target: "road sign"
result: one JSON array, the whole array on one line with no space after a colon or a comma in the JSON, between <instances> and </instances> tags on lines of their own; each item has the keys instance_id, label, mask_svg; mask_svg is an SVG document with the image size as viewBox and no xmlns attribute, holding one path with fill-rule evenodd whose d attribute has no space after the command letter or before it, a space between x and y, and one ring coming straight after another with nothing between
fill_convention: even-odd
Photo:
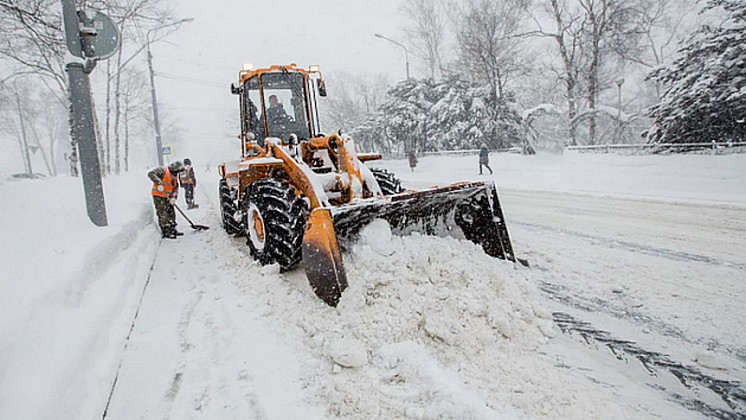
<instances>
[{"instance_id":1,"label":"road sign","mask_svg":"<svg viewBox=\"0 0 746 420\"><path fill-rule=\"evenodd\" d=\"M172 156L172 147L170 146L162 146L162 155L165 156Z\"/></svg>"},{"instance_id":2,"label":"road sign","mask_svg":"<svg viewBox=\"0 0 746 420\"><path fill-rule=\"evenodd\" d=\"M91 12L80 10L77 13L79 22L80 40L84 57L88 58L105 59L109 58L117 51L120 46L121 38L120 32L109 16L100 12Z\"/></svg>"}]
</instances>

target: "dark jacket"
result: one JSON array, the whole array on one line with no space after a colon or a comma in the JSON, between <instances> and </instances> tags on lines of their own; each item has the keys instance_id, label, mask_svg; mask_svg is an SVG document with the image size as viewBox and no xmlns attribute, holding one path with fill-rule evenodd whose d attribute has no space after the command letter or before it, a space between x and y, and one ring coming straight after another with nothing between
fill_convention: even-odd
<instances>
[{"instance_id":1,"label":"dark jacket","mask_svg":"<svg viewBox=\"0 0 746 420\"><path fill-rule=\"evenodd\" d=\"M489 163L489 151L486 147L482 147L480 150L479 157L479 163L483 165L488 165Z\"/></svg>"},{"instance_id":2,"label":"dark jacket","mask_svg":"<svg viewBox=\"0 0 746 420\"><path fill-rule=\"evenodd\" d=\"M408 154L409 166L413 168L417 165L418 161L418 160L414 152L412 151L411 150Z\"/></svg>"}]
</instances>

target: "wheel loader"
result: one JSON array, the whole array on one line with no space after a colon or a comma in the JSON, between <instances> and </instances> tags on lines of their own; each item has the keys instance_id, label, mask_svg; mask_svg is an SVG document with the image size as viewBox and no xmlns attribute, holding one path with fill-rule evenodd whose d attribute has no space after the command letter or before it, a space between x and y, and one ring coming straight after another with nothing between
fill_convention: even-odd
<instances>
[{"instance_id":1,"label":"wheel loader","mask_svg":"<svg viewBox=\"0 0 746 420\"><path fill-rule=\"evenodd\" d=\"M430 235L448 235L467 239L479 245L490 256L516 262L495 186L490 182L466 182L419 191L405 191L397 177L386 170L368 166L369 162L381 159L381 154L359 152L352 137L338 133L322 134L319 126L317 97L326 97L325 85L318 67L300 68L293 64L257 69L246 63L239 72L238 84L231 84L231 92L239 97L241 158L219 165L219 194L222 225L228 234L245 236L252 256L262 264L279 264L281 270L289 270L301 262L314 293L328 304L335 307L349 284L342 261L341 239L354 239L363 227L378 218L387 220L395 234L406 234L415 231Z\"/></svg>"}]
</instances>

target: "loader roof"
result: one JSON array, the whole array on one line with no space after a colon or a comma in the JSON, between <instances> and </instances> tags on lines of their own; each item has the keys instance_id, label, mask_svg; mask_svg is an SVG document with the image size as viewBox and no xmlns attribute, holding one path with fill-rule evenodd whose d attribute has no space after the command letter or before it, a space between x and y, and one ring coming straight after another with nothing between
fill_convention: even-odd
<instances>
[{"instance_id":1,"label":"loader roof","mask_svg":"<svg viewBox=\"0 0 746 420\"><path fill-rule=\"evenodd\" d=\"M249 69L245 64L243 69L239 71L239 83L243 83L247 79L255 75L258 75L263 73L280 72L285 71L300 72L305 76L316 73L320 73L318 65L312 65L307 69L300 68L294 63L287 65L273 65L267 68L258 68L254 69L252 64Z\"/></svg>"}]
</instances>

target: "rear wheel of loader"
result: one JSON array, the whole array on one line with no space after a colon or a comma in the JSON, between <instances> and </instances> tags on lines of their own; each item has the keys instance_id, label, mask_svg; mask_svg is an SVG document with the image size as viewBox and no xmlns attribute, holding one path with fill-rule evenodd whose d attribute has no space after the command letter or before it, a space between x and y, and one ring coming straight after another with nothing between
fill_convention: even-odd
<instances>
[{"instance_id":1,"label":"rear wheel of loader","mask_svg":"<svg viewBox=\"0 0 746 420\"><path fill-rule=\"evenodd\" d=\"M273 179L265 179L254 182L247 187L244 203L244 207L246 215L246 229L247 243L254 258L262 264L278 263L282 270L288 270L297 264L302 258L301 247L306 219L306 206L303 200L294 194L294 188L284 182Z\"/></svg>"},{"instance_id":2,"label":"rear wheel of loader","mask_svg":"<svg viewBox=\"0 0 746 420\"><path fill-rule=\"evenodd\" d=\"M380 188L383 195L387 196L396 194L406 191L401 185L401 181L393 174L385 169L377 168L372 168L370 169L379 185Z\"/></svg>"},{"instance_id":3,"label":"rear wheel of loader","mask_svg":"<svg viewBox=\"0 0 746 420\"><path fill-rule=\"evenodd\" d=\"M234 216L236 213L237 209L231 197L230 188L229 188L225 179L221 179L219 185L221 221L223 227L228 234L233 235L241 233L240 223L235 220Z\"/></svg>"}]
</instances>

